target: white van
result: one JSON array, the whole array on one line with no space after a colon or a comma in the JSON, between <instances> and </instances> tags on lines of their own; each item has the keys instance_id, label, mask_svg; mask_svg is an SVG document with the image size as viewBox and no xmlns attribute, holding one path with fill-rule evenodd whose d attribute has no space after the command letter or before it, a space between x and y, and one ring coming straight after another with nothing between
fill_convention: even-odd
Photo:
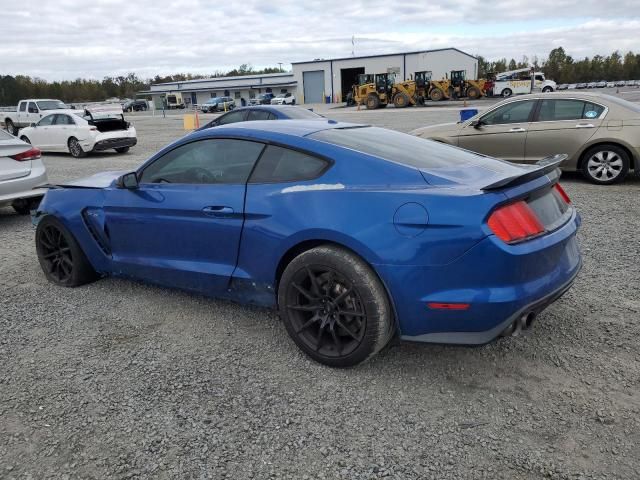
<instances>
[{"instance_id":1,"label":"white van","mask_svg":"<svg viewBox=\"0 0 640 480\"><path fill-rule=\"evenodd\" d=\"M493 96L501 96L505 98L519 94L527 94L532 93L531 84L531 69L526 68L518 70L503 72L496 75L496 79L494 83L493 92ZM542 72L534 72L535 81L533 91L551 92L557 90L557 83L551 80L547 80Z\"/></svg>"}]
</instances>

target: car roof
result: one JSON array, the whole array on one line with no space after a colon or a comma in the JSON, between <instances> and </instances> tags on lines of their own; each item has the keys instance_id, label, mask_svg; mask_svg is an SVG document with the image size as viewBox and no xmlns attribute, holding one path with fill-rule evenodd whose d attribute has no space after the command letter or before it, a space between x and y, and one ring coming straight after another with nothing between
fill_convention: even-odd
<instances>
[{"instance_id":1,"label":"car roof","mask_svg":"<svg viewBox=\"0 0 640 480\"><path fill-rule=\"evenodd\" d=\"M540 92L531 94L519 95L509 98L508 101L513 101L531 99L561 98L573 98L593 100L598 99L601 101L610 101L613 96L597 92L548 92L546 93ZM587 82L590 83L598 83L596 82Z\"/></svg>"},{"instance_id":2,"label":"car roof","mask_svg":"<svg viewBox=\"0 0 640 480\"><path fill-rule=\"evenodd\" d=\"M223 135L231 130L240 130L250 136L259 135L261 132L272 133L303 137L319 131L342 128L350 128L365 127L369 125L338 122L334 120L281 120L277 121L265 120L260 121L242 122L237 122L219 126L215 128L202 130L199 134L203 136L216 135Z\"/></svg>"}]
</instances>

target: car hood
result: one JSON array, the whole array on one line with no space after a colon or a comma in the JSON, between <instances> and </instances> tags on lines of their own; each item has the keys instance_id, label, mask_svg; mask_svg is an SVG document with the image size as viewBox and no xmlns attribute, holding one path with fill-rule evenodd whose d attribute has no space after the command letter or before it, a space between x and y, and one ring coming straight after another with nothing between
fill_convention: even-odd
<instances>
[{"instance_id":1,"label":"car hood","mask_svg":"<svg viewBox=\"0 0 640 480\"><path fill-rule=\"evenodd\" d=\"M115 180L128 171L106 171L83 178L66 182L61 184L49 185L49 187L76 188L106 188L112 185Z\"/></svg>"}]
</instances>

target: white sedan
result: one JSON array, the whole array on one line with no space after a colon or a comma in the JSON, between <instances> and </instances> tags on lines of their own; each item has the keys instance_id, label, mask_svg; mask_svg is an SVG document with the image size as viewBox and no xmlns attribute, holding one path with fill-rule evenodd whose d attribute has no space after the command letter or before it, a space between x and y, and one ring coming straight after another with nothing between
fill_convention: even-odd
<instances>
[{"instance_id":1,"label":"white sedan","mask_svg":"<svg viewBox=\"0 0 640 480\"><path fill-rule=\"evenodd\" d=\"M273 105L295 105L295 97L290 93L282 93L271 99L270 103Z\"/></svg>"},{"instance_id":2,"label":"white sedan","mask_svg":"<svg viewBox=\"0 0 640 480\"><path fill-rule=\"evenodd\" d=\"M86 108L84 117L79 116L82 112L78 114L53 113L43 117L39 122L21 130L18 137L43 151L58 152L69 152L74 158L84 157L87 153L112 149L119 153L126 153L130 147L136 145L137 141L135 128L125 121L120 106L119 111L101 106L94 109Z\"/></svg>"}]
</instances>

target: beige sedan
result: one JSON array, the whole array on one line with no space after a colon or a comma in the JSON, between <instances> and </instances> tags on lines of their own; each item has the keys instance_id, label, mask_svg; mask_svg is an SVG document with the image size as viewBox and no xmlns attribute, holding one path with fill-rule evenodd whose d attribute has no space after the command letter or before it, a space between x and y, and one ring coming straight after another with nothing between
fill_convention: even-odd
<instances>
[{"instance_id":1,"label":"beige sedan","mask_svg":"<svg viewBox=\"0 0 640 480\"><path fill-rule=\"evenodd\" d=\"M613 96L594 93L563 93L524 95L501 102L488 110L464 122L438 125L414 130L412 134L510 161L522 163L535 163L545 157L555 154L567 154L568 158L562 165L562 170L581 171L588 180L598 184L610 184L623 180L631 168L640 172L640 106Z\"/></svg>"}]
</instances>

